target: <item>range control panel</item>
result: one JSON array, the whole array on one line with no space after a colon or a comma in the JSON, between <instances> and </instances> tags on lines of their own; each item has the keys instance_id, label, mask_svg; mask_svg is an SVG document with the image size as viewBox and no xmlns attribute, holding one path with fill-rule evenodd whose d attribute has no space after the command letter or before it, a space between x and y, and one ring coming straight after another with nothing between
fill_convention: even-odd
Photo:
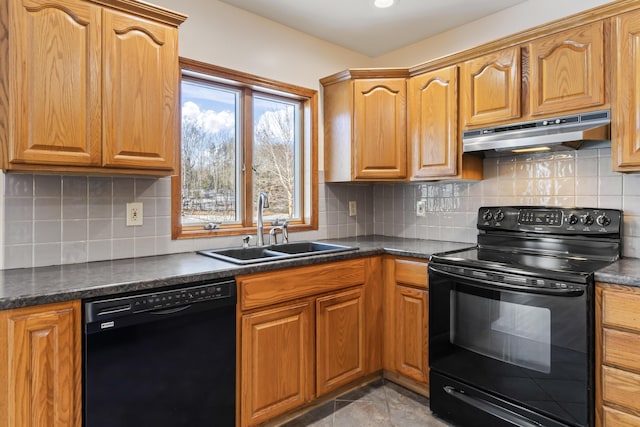
<instances>
[{"instance_id":1,"label":"range control panel","mask_svg":"<svg viewBox=\"0 0 640 427\"><path fill-rule=\"evenodd\" d=\"M583 235L606 234L620 234L622 221L622 211L614 209L584 208L573 208L506 206L497 207L480 207L478 214L477 228L481 230L499 230L559 234L579 234Z\"/></svg>"}]
</instances>

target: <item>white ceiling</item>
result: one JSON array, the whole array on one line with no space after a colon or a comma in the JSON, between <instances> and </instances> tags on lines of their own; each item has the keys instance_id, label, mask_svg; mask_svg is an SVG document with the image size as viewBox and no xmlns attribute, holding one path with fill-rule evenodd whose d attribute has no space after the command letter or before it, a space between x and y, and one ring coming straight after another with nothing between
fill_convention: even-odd
<instances>
[{"instance_id":1,"label":"white ceiling","mask_svg":"<svg viewBox=\"0 0 640 427\"><path fill-rule=\"evenodd\" d=\"M380 9L373 6L373 0L221 0L221 1L306 33L371 57L375 57L411 44L447 30L481 18L527 0L396 0L396 4L390 8Z\"/></svg>"}]
</instances>

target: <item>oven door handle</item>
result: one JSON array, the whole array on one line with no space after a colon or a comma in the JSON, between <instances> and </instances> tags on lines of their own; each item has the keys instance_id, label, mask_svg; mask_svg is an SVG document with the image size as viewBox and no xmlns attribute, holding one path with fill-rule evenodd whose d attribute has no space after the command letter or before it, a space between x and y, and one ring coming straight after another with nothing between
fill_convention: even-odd
<instances>
[{"instance_id":1,"label":"oven door handle","mask_svg":"<svg viewBox=\"0 0 640 427\"><path fill-rule=\"evenodd\" d=\"M451 386L442 387L446 393L459 400L484 412L492 415L503 420L518 426L525 427L542 427L542 424L516 413L503 408L490 402L474 397L469 396L463 392L458 390Z\"/></svg>"},{"instance_id":2,"label":"oven door handle","mask_svg":"<svg viewBox=\"0 0 640 427\"><path fill-rule=\"evenodd\" d=\"M541 288L526 286L502 283L486 280L474 277L470 277L442 270L432 265L428 265L430 270L438 274L463 280L470 282L474 282L470 285L487 289L496 290L513 291L523 293L548 295L568 297L578 297L584 294L584 289L565 289Z\"/></svg>"}]
</instances>

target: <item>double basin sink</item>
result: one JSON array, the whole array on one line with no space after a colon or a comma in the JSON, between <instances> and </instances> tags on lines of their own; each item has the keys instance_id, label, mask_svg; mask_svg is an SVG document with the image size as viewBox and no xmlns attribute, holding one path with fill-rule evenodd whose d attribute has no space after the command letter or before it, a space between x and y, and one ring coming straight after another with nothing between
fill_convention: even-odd
<instances>
[{"instance_id":1,"label":"double basin sink","mask_svg":"<svg viewBox=\"0 0 640 427\"><path fill-rule=\"evenodd\" d=\"M242 265L247 264L279 261L294 258L343 252L355 251L360 248L334 244L306 241L287 243L255 247L243 247L205 250L198 251L198 253L204 255L224 261Z\"/></svg>"}]
</instances>

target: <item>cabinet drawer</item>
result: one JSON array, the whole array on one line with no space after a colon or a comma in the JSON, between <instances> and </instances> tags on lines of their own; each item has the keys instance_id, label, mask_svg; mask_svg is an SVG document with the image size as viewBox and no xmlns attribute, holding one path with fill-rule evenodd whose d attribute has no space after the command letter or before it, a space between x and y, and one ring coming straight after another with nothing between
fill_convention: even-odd
<instances>
[{"instance_id":1,"label":"cabinet drawer","mask_svg":"<svg viewBox=\"0 0 640 427\"><path fill-rule=\"evenodd\" d=\"M640 411L640 399L638 399L638 390L640 390L640 375L613 368L606 366L602 366L602 393L604 401L612 403L626 407L636 411Z\"/></svg>"},{"instance_id":2,"label":"cabinet drawer","mask_svg":"<svg viewBox=\"0 0 640 427\"><path fill-rule=\"evenodd\" d=\"M623 292L605 289L602 296L602 313L603 325L608 326L616 326L635 330L640 332L640 293Z\"/></svg>"},{"instance_id":3,"label":"cabinet drawer","mask_svg":"<svg viewBox=\"0 0 640 427\"><path fill-rule=\"evenodd\" d=\"M251 309L344 288L365 283L365 258L352 260L326 263L315 265L237 277L238 290L240 295L240 306L242 310Z\"/></svg>"},{"instance_id":4,"label":"cabinet drawer","mask_svg":"<svg viewBox=\"0 0 640 427\"><path fill-rule=\"evenodd\" d=\"M603 363L608 364L612 364L624 368L635 370L640 372L640 358L637 357L637 351L640 347L640 334L637 334L604 328L602 341L603 351Z\"/></svg>"},{"instance_id":5,"label":"cabinet drawer","mask_svg":"<svg viewBox=\"0 0 640 427\"><path fill-rule=\"evenodd\" d=\"M635 427L640 426L640 417L639 417L619 411L605 406L603 409L604 411L604 416L603 427Z\"/></svg>"},{"instance_id":6,"label":"cabinet drawer","mask_svg":"<svg viewBox=\"0 0 640 427\"><path fill-rule=\"evenodd\" d=\"M427 263L424 262L396 259L395 262L395 280L397 284L406 285L427 289L428 287L428 280Z\"/></svg>"}]
</instances>

